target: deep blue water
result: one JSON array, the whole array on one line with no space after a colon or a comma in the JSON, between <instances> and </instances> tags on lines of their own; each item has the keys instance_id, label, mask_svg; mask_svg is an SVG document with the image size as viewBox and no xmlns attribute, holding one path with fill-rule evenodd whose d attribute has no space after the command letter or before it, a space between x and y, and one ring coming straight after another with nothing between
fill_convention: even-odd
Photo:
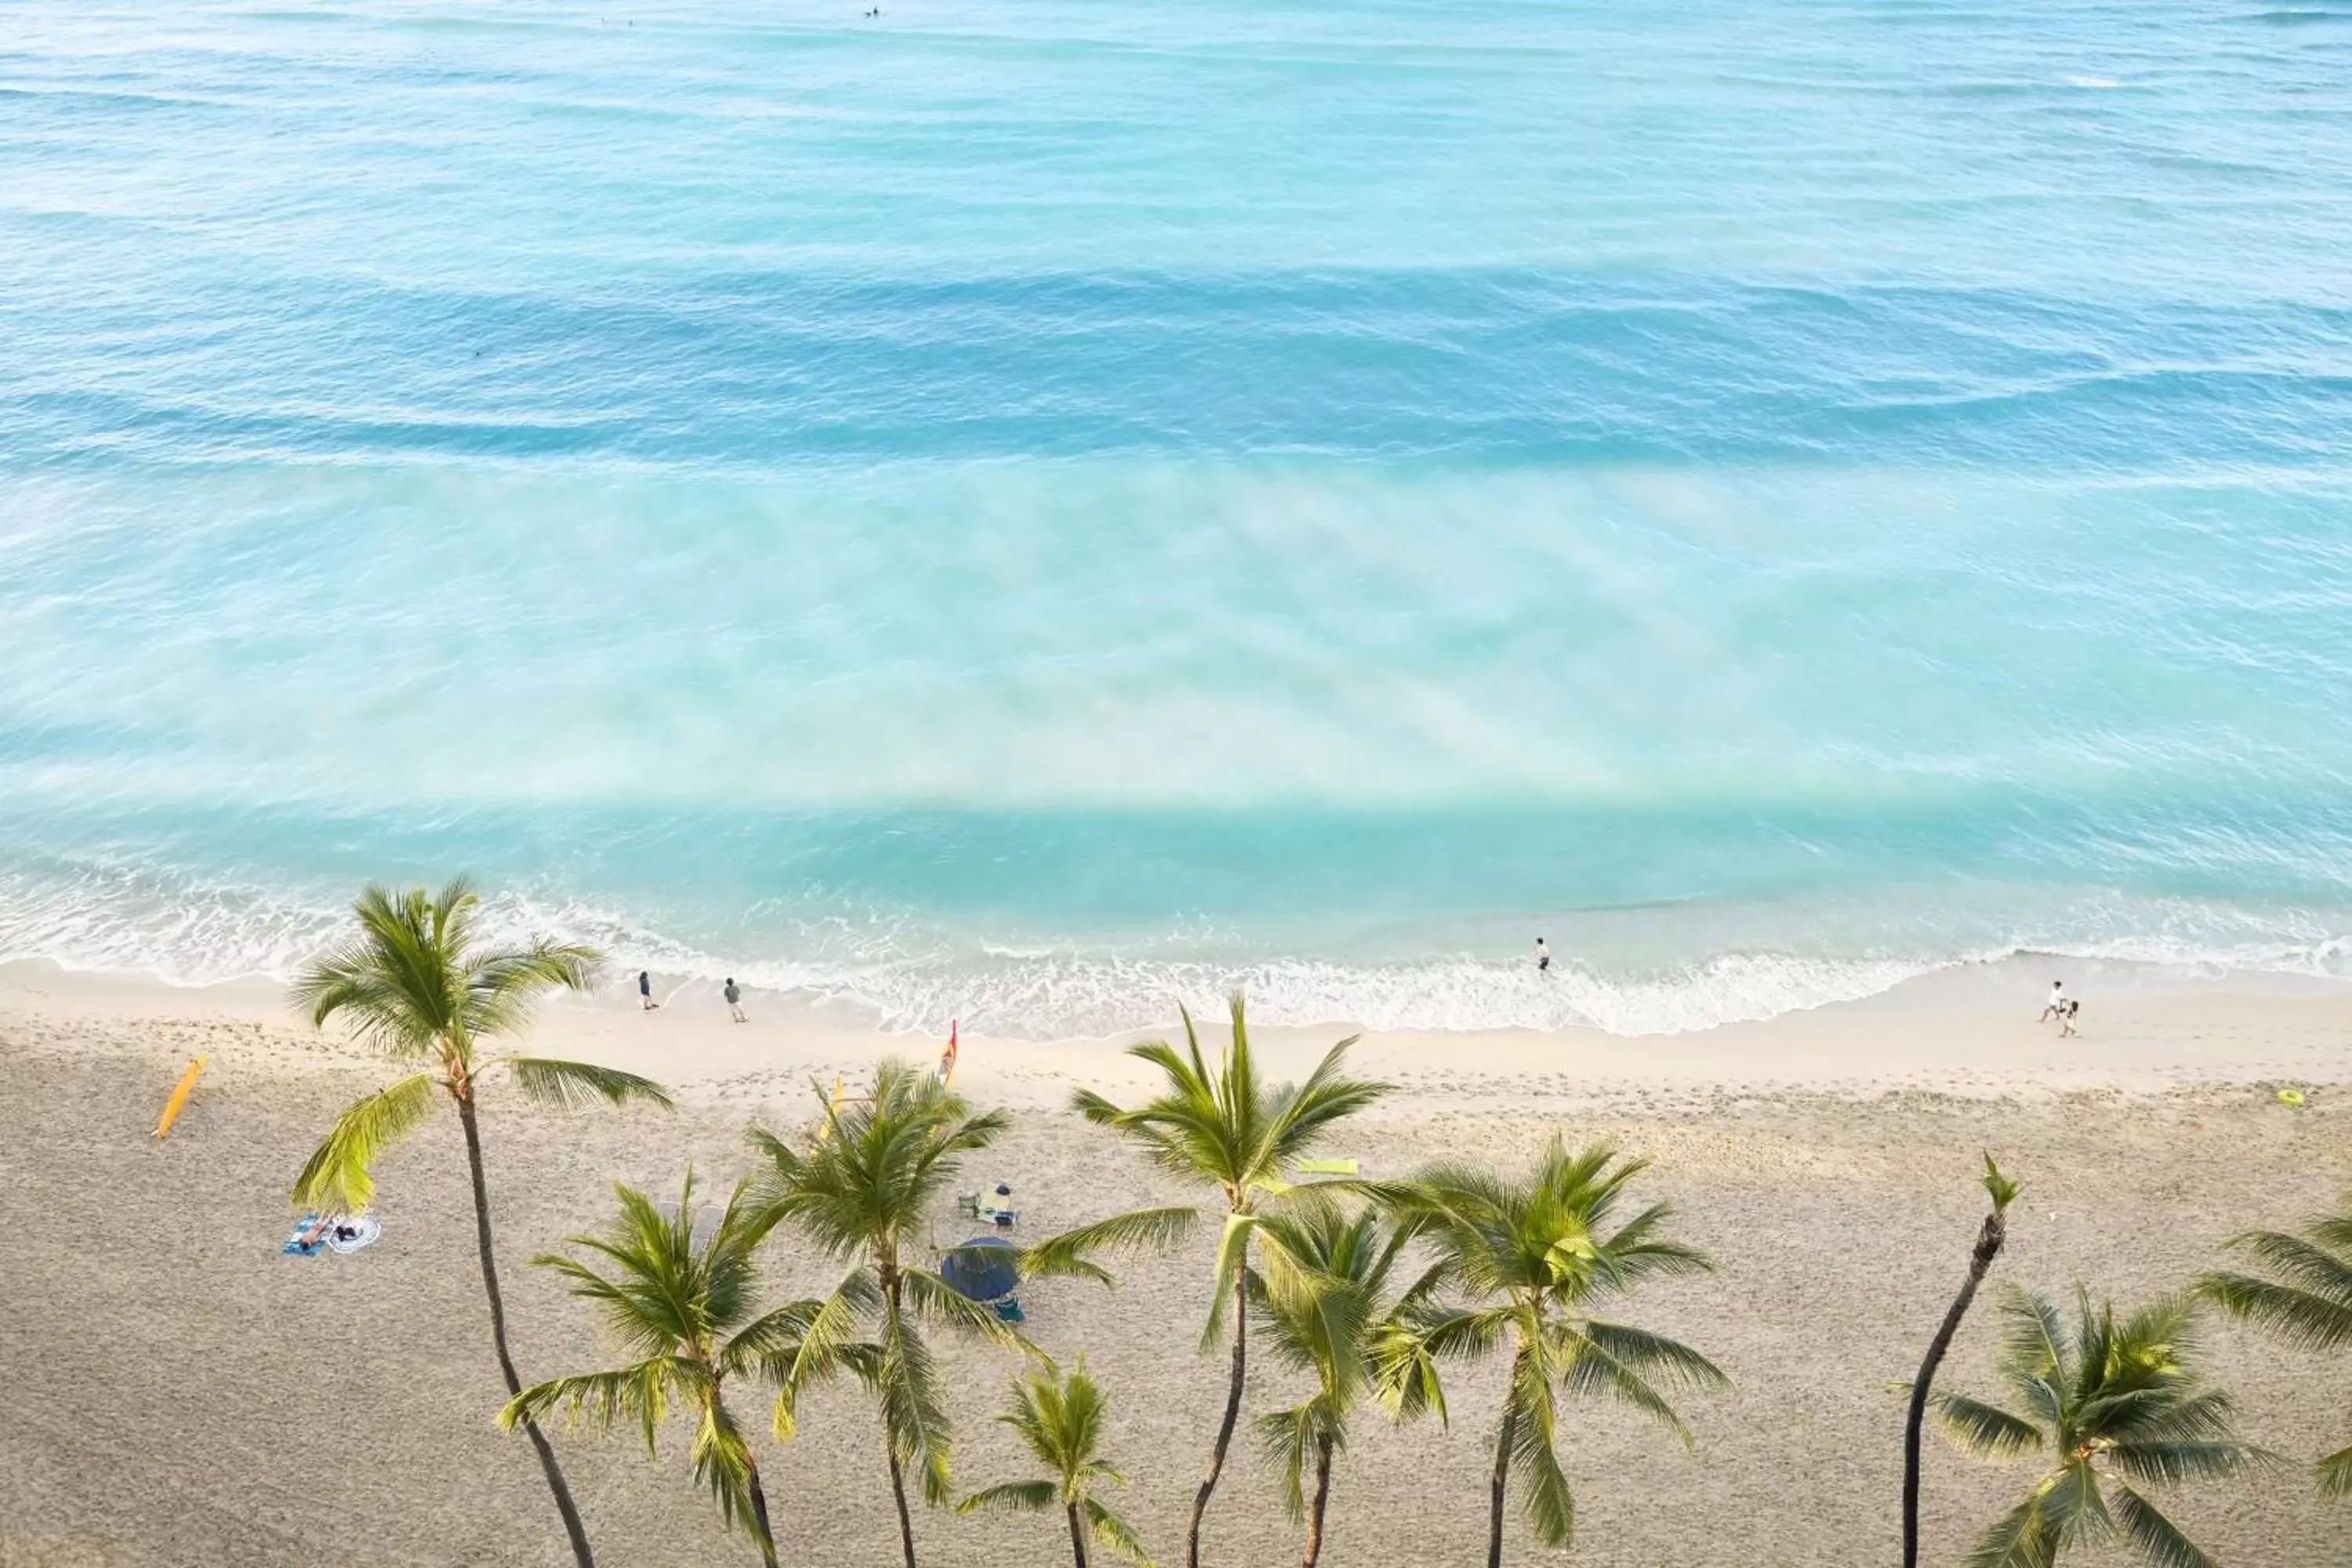
<instances>
[{"instance_id":1,"label":"deep blue water","mask_svg":"<svg viewBox=\"0 0 2352 1568\"><path fill-rule=\"evenodd\" d=\"M509 920L592 935L628 964L805 988L905 1025L1083 1032L1143 1024L1239 981L1276 1019L1676 1027L1869 993L1927 967L2029 949L2352 973L2352 4L865 4L95 5L23 0L0 10L0 952L202 979L295 963L362 879L477 874ZM1562 957L1542 980L1524 960L1537 933Z\"/></svg>"}]
</instances>

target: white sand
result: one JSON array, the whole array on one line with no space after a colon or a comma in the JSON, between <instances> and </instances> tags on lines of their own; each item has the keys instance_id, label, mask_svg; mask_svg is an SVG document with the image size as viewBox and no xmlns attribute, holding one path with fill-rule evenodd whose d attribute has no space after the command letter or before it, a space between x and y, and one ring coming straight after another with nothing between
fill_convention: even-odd
<instances>
[{"instance_id":1,"label":"white sand","mask_svg":"<svg viewBox=\"0 0 2352 1568\"><path fill-rule=\"evenodd\" d=\"M2352 1000L2336 988L2228 978L2187 987L2120 967L2064 969L2084 995L2084 1037L2063 1042L2032 1022L2048 977L2041 962L1933 976L1872 1002L1688 1036L1629 1040L1593 1034L1370 1037L1356 1063L1401 1090L1334 1147L1385 1175L1441 1153L1521 1161L1551 1133L1610 1139L1656 1162L1645 1183L1722 1265L1712 1279L1658 1287L1625 1315L1691 1340L1734 1373L1734 1392L1688 1402L1695 1451L1614 1409L1578 1410L1567 1447L1582 1511L1575 1562L1646 1565L1878 1563L1894 1558L1902 1402L1887 1386L1907 1378L1962 1267L1982 1204L1970 1181L1983 1146L2028 1184L1998 1276L2062 1289L2079 1277L2126 1299L2179 1284L2236 1228L2295 1222L2347 1185ZM286 1184L337 1106L381 1080L381 1069L289 1020L269 987L175 988L0 969L0 1563L561 1563L569 1558L527 1447L488 1424L498 1404L455 1124L433 1124L381 1168L384 1240L355 1258L281 1258ZM591 1318L526 1259L606 1216L612 1180L671 1190L687 1160L715 1179L740 1173L745 1121L806 1119L807 1079L934 1051L754 994L752 1025L735 1027L707 987L686 987L649 1016L628 996L551 1009L529 1045L650 1072L681 1090L682 1111L556 1119L507 1099L485 1113L502 1263L525 1376L600 1365ZM1118 1292L1059 1283L1026 1292L1035 1339L1058 1358L1084 1354L1117 1401L1110 1454L1138 1479L1127 1507L1163 1561L1172 1560L1222 1394L1222 1361L1197 1355L1206 1248L1136 1266ZM1135 1159L1060 1110L1077 1082L1129 1096L1147 1080L1109 1042L1028 1043L966 1037L959 1087L1018 1112L1016 1132L971 1174L1013 1181L1033 1234L1172 1194ZM1478 1557L1498 1367L1455 1373L1453 1430L1365 1428L1338 1473L1327 1561L1339 1568L1469 1563ZM799 1441L762 1448L787 1563L880 1566L897 1559L875 1420L848 1390L814 1404ZM687 1478L680 1426L651 1464L631 1436L570 1438L561 1451L605 1563L754 1562ZM2212 1363L2240 1394L2248 1433L2300 1460L2347 1439L2352 1370L2217 1326ZM2226 1563L2334 1562L2345 1523L2293 1468L2272 1480L2180 1493L2174 1514ZM1211 1517L1211 1561L1248 1566L1292 1560L1298 1546L1253 1449L1242 1446ZM1929 1563L1948 1563L2024 1481L1934 1446L1928 1460ZM924 1513L916 1528L929 1563L1065 1561L1051 1522ZM998 1352L956 1346L961 1485L1005 1479L1016 1458L988 1419L1013 1367ZM161 1146L146 1136L173 1079L197 1050L213 1062L177 1132ZM1992 1313L1979 1307L1948 1364L1948 1382L1986 1391ZM1341 1030L1262 1031L1276 1068L1293 1073ZM773 1249L773 1295L803 1294L828 1272L787 1242ZM1296 1397L1270 1367L1253 1382L1253 1411ZM2315 1089L2300 1112L2270 1098L2279 1081Z\"/></svg>"}]
</instances>

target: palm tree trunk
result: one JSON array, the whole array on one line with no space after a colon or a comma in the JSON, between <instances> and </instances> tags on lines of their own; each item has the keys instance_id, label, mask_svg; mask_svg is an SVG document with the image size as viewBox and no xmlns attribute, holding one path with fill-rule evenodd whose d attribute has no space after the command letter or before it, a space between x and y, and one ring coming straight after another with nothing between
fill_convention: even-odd
<instances>
[{"instance_id":1,"label":"palm tree trunk","mask_svg":"<svg viewBox=\"0 0 2352 1568\"><path fill-rule=\"evenodd\" d=\"M1301 1568L1317 1568L1323 1543L1325 1518L1328 1501L1333 1447L1331 1437L1327 1434L1318 1437L1316 1480L1307 1520L1307 1531Z\"/></svg>"},{"instance_id":2,"label":"palm tree trunk","mask_svg":"<svg viewBox=\"0 0 2352 1568\"><path fill-rule=\"evenodd\" d=\"M1205 1510L1218 1484L1236 1426L1244 1396L1246 1364L1246 1269L1237 1270L1234 1290L1234 1326L1227 1401L1206 1474L1198 1489L1192 1512L1186 1551L1186 1568L1200 1568L1200 1536Z\"/></svg>"},{"instance_id":3,"label":"palm tree trunk","mask_svg":"<svg viewBox=\"0 0 2352 1568\"><path fill-rule=\"evenodd\" d=\"M755 1457L751 1454L746 1445L746 1467L748 1497L757 1529L757 1540L761 1552L764 1568L779 1568L768 1507ZM711 1398L715 1409L719 1404L719 1396L715 1391Z\"/></svg>"},{"instance_id":4,"label":"palm tree trunk","mask_svg":"<svg viewBox=\"0 0 2352 1568\"><path fill-rule=\"evenodd\" d=\"M1066 1510L1074 1553L1076 1568L1087 1568L1086 1536L1078 1506L1074 1503L1066 1506Z\"/></svg>"},{"instance_id":5,"label":"palm tree trunk","mask_svg":"<svg viewBox=\"0 0 2352 1568\"><path fill-rule=\"evenodd\" d=\"M503 1302L495 1264L488 1196L475 1106L469 1090L454 1095L467 1148L477 1225L478 1258L490 1313L491 1330L497 1359L509 1398L520 1394L522 1386L508 1346ZM580 1517L549 1440L528 1414L520 1420L537 1454L579 1568L593 1568L593 1553Z\"/></svg>"},{"instance_id":6,"label":"palm tree trunk","mask_svg":"<svg viewBox=\"0 0 2352 1568\"><path fill-rule=\"evenodd\" d=\"M902 1467L894 1445L886 1434L886 1449L887 1453L888 1468L900 1532L905 1568L918 1568L911 1529L911 1518L907 1500Z\"/></svg>"},{"instance_id":7,"label":"palm tree trunk","mask_svg":"<svg viewBox=\"0 0 2352 1568\"><path fill-rule=\"evenodd\" d=\"M1515 1358L1513 1372L1513 1393L1507 1393L1506 1409L1498 1435L1490 1490L1490 1527L1487 1568L1501 1568L1506 1496L1509 1464L1519 1414L1515 1395L1518 1363L1528 1353L1522 1349Z\"/></svg>"},{"instance_id":8,"label":"palm tree trunk","mask_svg":"<svg viewBox=\"0 0 2352 1568\"><path fill-rule=\"evenodd\" d=\"M897 1435L890 1430L887 1413L885 1416L886 1453L900 1531L904 1568L918 1568L902 1465L898 1452ZM877 1272L887 1321L886 1333L890 1341L898 1341L905 1332L900 1319L901 1289L894 1256L885 1255L877 1259Z\"/></svg>"},{"instance_id":9,"label":"palm tree trunk","mask_svg":"<svg viewBox=\"0 0 2352 1568\"><path fill-rule=\"evenodd\" d=\"M1918 1511L1921 1436L1924 1416L1933 1378L1977 1290L2005 1240L2005 1218L1999 1209L1986 1216L1971 1258L1969 1271L1929 1345L1912 1389L1906 1415L1903 1503L1903 1560L1905 1568L1916 1568L1918 1547Z\"/></svg>"}]
</instances>

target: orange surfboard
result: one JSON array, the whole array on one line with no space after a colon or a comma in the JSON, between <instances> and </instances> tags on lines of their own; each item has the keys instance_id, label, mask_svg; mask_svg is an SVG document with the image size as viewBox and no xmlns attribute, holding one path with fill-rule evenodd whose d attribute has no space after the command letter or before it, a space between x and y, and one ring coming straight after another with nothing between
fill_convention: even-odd
<instances>
[{"instance_id":1,"label":"orange surfboard","mask_svg":"<svg viewBox=\"0 0 2352 1568\"><path fill-rule=\"evenodd\" d=\"M203 1055L194 1060L182 1077L166 1102L152 1135L155 1140L162 1140L166 1136L179 1116L208 1058Z\"/></svg>"}]
</instances>

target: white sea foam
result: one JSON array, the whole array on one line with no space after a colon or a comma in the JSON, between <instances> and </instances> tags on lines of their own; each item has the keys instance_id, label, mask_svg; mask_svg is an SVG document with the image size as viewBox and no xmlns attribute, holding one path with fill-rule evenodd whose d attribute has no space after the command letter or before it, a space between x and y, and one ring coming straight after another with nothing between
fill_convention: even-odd
<instances>
[{"instance_id":1,"label":"white sea foam","mask_svg":"<svg viewBox=\"0 0 2352 1568\"><path fill-rule=\"evenodd\" d=\"M2179 910L2149 904L2134 930L2110 907L2073 941L2041 930L2011 941L1901 952L1840 955L1779 951L1716 952L1682 962L1607 967L1565 952L1548 974L1528 963L1456 954L1406 962L1352 963L1298 956L1186 958L1057 950L1040 944L955 946L886 921L823 921L800 928L785 952L721 957L594 903L498 896L485 904L484 935L498 940L547 931L602 947L621 965L693 982L722 978L847 1008L891 1032L939 1033L954 1019L975 1030L1040 1038L1089 1037L1170 1026L1180 1003L1200 1009L1235 989L1246 992L1258 1022L1417 1031L1593 1028L1625 1037L1675 1034L1870 997L1927 973L2027 952L2202 973L2249 972L2352 978L2352 937L2312 917L2210 917L2192 924ZM146 869L84 868L63 873L0 872L0 962L39 957L79 970L141 973L191 985L255 976L283 980L341 933L347 918L341 905L246 886L202 884Z\"/></svg>"}]
</instances>

